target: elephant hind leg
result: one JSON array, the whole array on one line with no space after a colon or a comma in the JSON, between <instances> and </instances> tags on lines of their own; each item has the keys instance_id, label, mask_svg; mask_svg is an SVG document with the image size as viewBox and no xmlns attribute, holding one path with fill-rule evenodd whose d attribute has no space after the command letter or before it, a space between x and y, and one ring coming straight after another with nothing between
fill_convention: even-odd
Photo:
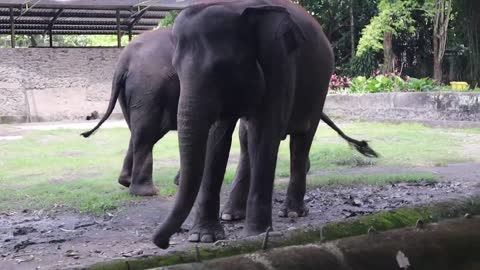
<instances>
[{"instance_id":1,"label":"elephant hind leg","mask_svg":"<svg viewBox=\"0 0 480 270\"><path fill-rule=\"evenodd\" d=\"M131 195L142 196L152 196L158 194L158 189L154 186L152 177L153 165L153 157L152 152L154 144L168 132L168 130L157 129L154 124L155 122L147 118L143 118L135 123L132 121L132 128L133 160L133 164L131 185L129 187L129 192Z\"/></svg>"},{"instance_id":2,"label":"elephant hind leg","mask_svg":"<svg viewBox=\"0 0 480 270\"><path fill-rule=\"evenodd\" d=\"M128 148L127 153L124 159L122 170L118 179L118 183L128 188L130 186L131 182L132 173L133 161L133 145L132 138L130 138L130 140Z\"/></svg>"},{"instance_id":3,"label":"elephant hind leg","mask_svg":"<svg viewBox=\"0 0 480 270\"><path fill-rule=\"evenodd\" d=\"M281 209L278 214L281 217L289 217L291 218L304 216L308 215L309 210L304 203L304 198L306 190L306 175L310 168L309 154L311 146L318 124L318 121L306 134L297 134L291 135L290 142L290 180L285 201Z\"/></svg>"}]
</instances>

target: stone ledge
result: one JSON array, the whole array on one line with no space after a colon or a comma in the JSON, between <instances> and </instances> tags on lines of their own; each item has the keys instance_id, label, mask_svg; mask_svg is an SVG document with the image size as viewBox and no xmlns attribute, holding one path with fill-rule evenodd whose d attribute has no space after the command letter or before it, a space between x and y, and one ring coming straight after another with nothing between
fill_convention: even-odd
<instances>
[{"instance_id":1,"label":"stone ledge","mask_svg":"<svg viewBox=\"0 0 480 270\"><path fill-rule=\"evenodd\" d=\"M392 93L361 94L341 95L329 95L326 100L325 108L325 112L330 116L338 118L364 120L405 120L428 121L440 120L457 121L480 121L480 93L476 92L417 92L413 93L403 92L396 92Z\"/></svg>"}]
</instances>

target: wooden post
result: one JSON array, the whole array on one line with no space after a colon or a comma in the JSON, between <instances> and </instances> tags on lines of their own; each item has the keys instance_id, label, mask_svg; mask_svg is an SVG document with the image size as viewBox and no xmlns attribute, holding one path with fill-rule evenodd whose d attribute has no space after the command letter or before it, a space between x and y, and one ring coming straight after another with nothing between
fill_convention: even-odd
<instances>
[{"instance_id":1,"label":"wooden post","mask_svg":"<svg viewBox=\"0 0 480 270\"><path fill-rule=\"evenodd\" d=\"M11 36L11 47L14 48L16 47L15 34L15 27L14 14L13 7L10 7L10 14Z\"/></svg>"},{"instance_id":2,"label":"wooden post","mask_svg":"<svg viewBox=\"0 0 480 270\"><path fill-rule=\"evenodd\" d=\"M52 48L53 46L53 40L52 29L49 29L49 47Z\"/></svg>"},{"instance_id":3,"label":"wooden post","mask_svg":"<svg viewBox=\"0 0 480 270\"><path fill-rule=\"evenodd\" d=\"M120 11L118 8L116 11L116 15L117 31L117 47L121 48L121 38L120 21Z\"/></svg>"},{"instance_id":4,"label":"wooden post","mask_svg":"<svg viewBox=\"0 0 480 270\"><path fill-rule=\"evenodd\" d=\"M133 26L130 26L128 31L128 35L129 43L132 39L132 30Z\"/></svg>"}]
</instances>

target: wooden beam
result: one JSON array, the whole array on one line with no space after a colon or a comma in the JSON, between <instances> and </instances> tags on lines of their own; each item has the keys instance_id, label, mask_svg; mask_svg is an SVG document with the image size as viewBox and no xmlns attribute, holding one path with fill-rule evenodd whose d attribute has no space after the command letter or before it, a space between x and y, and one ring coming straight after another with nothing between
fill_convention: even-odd
<instances>
[{"instance_id":1,"label":"wooden beam","mask_svg":"<svg viewBox=\"0 0 480 270\"><path fill-rule=\"evenodd\" d=\"M56 13L55 15L50 21L47 27L47 28L44 33L48 31L49 37L49 46L52 47L53 47L53 38L52 29L54 24L60 16L63 13L64 9L59 9Z\"/></svg>"},{"instance_id":2,"label":"wooden beam","mask_svg":"<svg viewBox=\"0 0 480 270\"><path fill-rule=\"evenodd\" d=\"M46 33L50 31L51 32L53 26L62 13L63 13L64 9L61 9L57 10L57 11L53 17L49 22L47 28L46 28L44 33Z\"/></svg>"},{"instance_id":3,"label":"wooden beam","mask_svg":"<svg viewBox=\"0 0 480 270\"><path fill-rule=\"evenodd\" d=\"M16 44L15 39L15 25L14 14L13 7L10 7L10 25L11 43L11 47L14 48L15 48Z\"/></svg>"},{"instance_id":4,"label":"wooden beam","mask_svg":"<svg viewBox=\"0 0 480 270\"><path fill-rule=\"evenodd\" d=\"M121 37L120 20L120 10L117 9L116 12L117 31L117 47L120 48L121 46Z\"/></svg>"},{"instance_id":5,"label":"wooden beam","mask_svg":"<svg viewBox=\"0 0 480 270\"><path fill-rule=\"evenodd\" d=\"M142 17L144 17L148 9L148 7L147 7L143 9L142 10L131 15L129 19L127 19L127 24L132 26L136 24L140 21Z\"/></svg>"}]
</instances>

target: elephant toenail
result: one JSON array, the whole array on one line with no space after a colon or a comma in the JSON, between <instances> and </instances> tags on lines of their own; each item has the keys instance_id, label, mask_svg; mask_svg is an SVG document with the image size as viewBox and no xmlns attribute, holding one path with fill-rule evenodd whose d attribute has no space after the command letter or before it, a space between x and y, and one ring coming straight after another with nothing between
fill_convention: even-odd
<instances>
[{"instance_id":1,"label":"elephant toenail","mask_svg":"<svg viewBox=\"0 0 480 270\"><path fill-rule=\"evenodd\" d=\"M297 212L292 211L288 213L288 218L297 218L299 216Z\"/></svg>"},{"instance_id":2,"label":"elephant toenail","mask_svg":"<svg viewBox=\"0 0 480 270\"><path fill-rule=\"evenodd\" d=\"M232 219L232 215L230 214L222 214L221 219L227 221L231 221Z\"/></svg>"},{"instance_id":3,"label":"elephant toenail","mask_svg":"<svg viewBox=\"0 0 480 270\"><path fill-rule=\"evenodd\" d=\"M197 233L193 233L189 235L188 240L190 242L199 242L200 238L200 235Z\"/></svg>"},{"instance_id":4,"label":"elephant toenail","mask_svg":"<svg viewBox=\"0 0 480 270\"><path fill-rule=\"evenodd\" d=\"M213 235L209 234L204 234L203 236L202 234L201 241L201 242L206 243L210 243L214 242L214 238Z\"/></svg>"}]
</instances>

